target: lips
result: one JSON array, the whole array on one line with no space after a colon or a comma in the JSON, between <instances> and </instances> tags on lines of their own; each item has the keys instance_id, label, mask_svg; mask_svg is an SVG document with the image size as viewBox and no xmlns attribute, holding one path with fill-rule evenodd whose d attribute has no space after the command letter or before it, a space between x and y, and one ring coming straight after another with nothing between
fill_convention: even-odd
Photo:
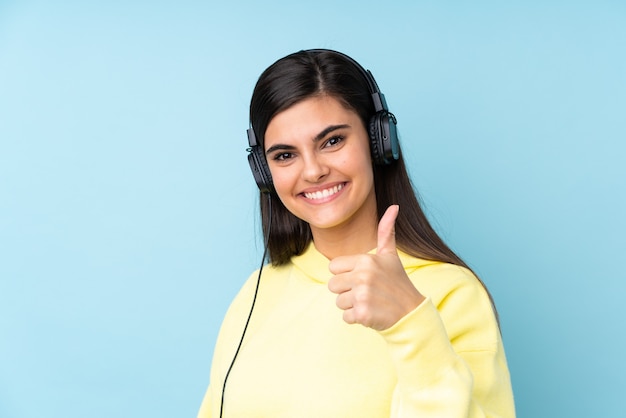
<instances>
[{"instance_id":1,"label":"lips","mask_svg":"<svg viewBox=\"0 0 626 418\"><path fill-rule=\"evenodd\" d=\"M337 193L343 189L346 183L341 183L332 187L312 192L303 192L304 197L311 200L319 200L327 198Z\"/></svg>"}]
</instances>

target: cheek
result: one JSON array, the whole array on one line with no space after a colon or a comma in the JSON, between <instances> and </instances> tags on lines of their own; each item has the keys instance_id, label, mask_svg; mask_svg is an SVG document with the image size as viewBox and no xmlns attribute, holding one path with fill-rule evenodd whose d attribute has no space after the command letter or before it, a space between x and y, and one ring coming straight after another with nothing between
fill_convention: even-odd
<instances>
[{"instance_id":1,"label":"cheek","mask_svg":"<svg viewBox=\"0 0 626 418\"><path fill-rule=\"evenodd\" d=\"M295 184L295 180L292 172L289 169L283 168L271 171L274 187L276 192L281 200L285 197L289 196L292 192Z\"/></svg>"},{"instance_id":2,"label":"cheek","mask_svg":"<svg viewBox=\"0 0 626 418\"><path fill-rule=\"evenodd\" d=\"M363 174L367 174L373 177L373 163L368 150L361 150L359 155L354 157L359 157L352 160L347 160L346 163L351 165L353 170L357 171Z\"/></svg>"}]
</instances>

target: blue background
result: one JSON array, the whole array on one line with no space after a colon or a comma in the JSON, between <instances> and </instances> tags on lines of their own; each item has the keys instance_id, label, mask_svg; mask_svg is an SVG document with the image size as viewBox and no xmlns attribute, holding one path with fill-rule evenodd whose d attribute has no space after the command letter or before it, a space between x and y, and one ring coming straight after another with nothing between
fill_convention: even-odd
<instances>
[{"instance_id":1,"label":"blue background","mask_svg":"<svg viewBox=\"0 0 626 418\"><path fill-rule=\"evenodd\" d=\"M258 74L276 59L302 48L327 47L348 53L373 72L397 118L411 173L438 230L484 279L498 303L519 417L610 417L622 414L626 367L624 358L626 197L626 7L623 1L336 1L297 2L283 1L174 2L142 1L0 1L0 417L194 417L207 384L214 341L228 303L260 259L257 193L246 162L247 105Z\"/></svg>"}]
</instances>

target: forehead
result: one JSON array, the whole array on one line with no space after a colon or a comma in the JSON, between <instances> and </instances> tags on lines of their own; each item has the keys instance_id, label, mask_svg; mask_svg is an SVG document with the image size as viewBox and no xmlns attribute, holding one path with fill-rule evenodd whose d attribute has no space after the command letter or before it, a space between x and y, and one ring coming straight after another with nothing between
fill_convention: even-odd
<instances>
[{"instance_id":1,"label":"forehead","mask_svg":"<svg viewBox=\"0 0 626 418\"><path fill-rule=\"evenodd\" d=\"M344 124L352 126L362 124L359 117L355 111L345 106L343 102L331 96L323 95L305 99L278 113L272 118L265 132L265 141L266 147L275 142L289 141L299 139L310 139L330 125L337 125Z\"/></svg>"}]
</instances>

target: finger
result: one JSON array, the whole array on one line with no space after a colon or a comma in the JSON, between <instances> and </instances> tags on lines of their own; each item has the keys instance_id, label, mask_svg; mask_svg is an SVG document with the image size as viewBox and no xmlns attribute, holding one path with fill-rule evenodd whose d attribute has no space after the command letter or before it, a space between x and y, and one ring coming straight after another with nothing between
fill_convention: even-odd
<instances>
[{"instance_id":1,"label":"finger","mask_svg":"<svg viewBox=\"0 0 626 418\"><path fill-rule=\"evenodd\" d=\"M395 222L399 212L399 205L391 205L386 211L379 223L378 228L378 233L377 238L378 242L376 254L396 253L395 226Z\"/></svg>"},{"instance_id":2,"label":"finger","mask_svg":"<svg viewBox=\"0 0 626 418\"><path fill-rule=\"evenodd\" d=\"M343 311L343 315L342 316L344 321L348 324L355 324L357 323L355 315L354 310L353 308L350 308Z\"/></svg>"},{"instance_id":3,"label":"finger","mask_svg":"<svg viewBox=\"0 0 626 418\"><path fill-rule=\"evenodd\" d=\"M329 265L329 269L331 273L336 275L339 274L351 271L353 270L357 262L356 256L339 256L330 261Z\"/></svg>"},{"instance_id":4,"label":"finger","mask_svg":"<svg viewBox=\"0 0 626 418\"><path fill-rule=\"evenodd\" d=\"M341 294L350 291L352 288L352 284L347 276L343 275L335 275L329 280L328 285L328 289L332 292L336 294Z\"/></svg>"},{"instance_id":5,"label":"finger","mask_svg":"<svg viewBox=\"0 0 626 418\"><path fill-rule=\"evenodd\" d=\"M352 295L350 291L346 291L337 295L336 302L336 306L342 310L346 311L345 310L353 308L353 299Z\"/></svg>"}]
</instances>

